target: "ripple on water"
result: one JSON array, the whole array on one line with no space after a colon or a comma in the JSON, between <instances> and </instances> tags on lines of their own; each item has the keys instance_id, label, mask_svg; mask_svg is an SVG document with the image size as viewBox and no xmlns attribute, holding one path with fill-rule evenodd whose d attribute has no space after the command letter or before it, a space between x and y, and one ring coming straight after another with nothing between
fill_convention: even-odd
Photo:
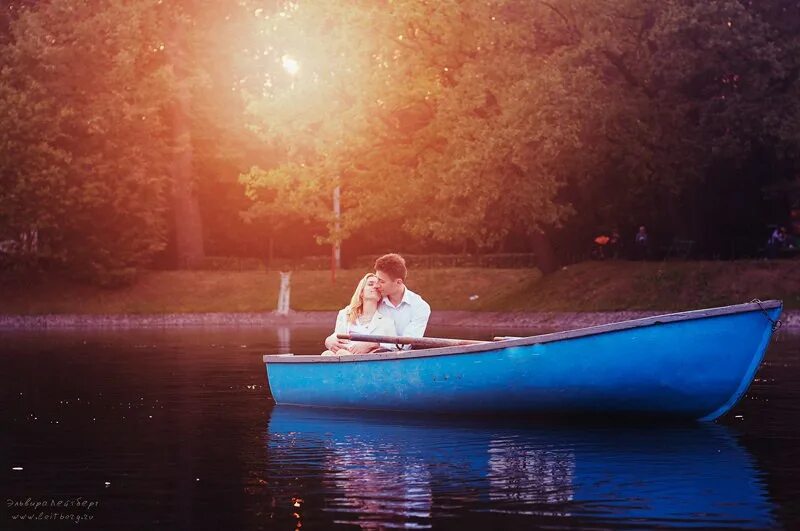
<instances>
[{"instance_id":1,"label":"ripple on water","mask_svg":"<svg viewBox=\"0 0 800 531\"><path fill-rule=\"evenodd\" d=\"M223 528L326 528L337 523L369 529L396 527L522 528L571 526L604 527L797 527L796 503L800 490L795 479L800 472L800 336L782 334L772 346L746 398L718 425L666 426L590 426L532 425L515 421L461 420L385 415L358 415L271 407L260 354L280 348L303 352L315 350L327 331L318 329L266 330L202 330L81 332L4 337L0 376L0 452L8 458L8 491L49 497L64 492L101 497L101 527L218 529Z\"/></svg>"}]
</instances>

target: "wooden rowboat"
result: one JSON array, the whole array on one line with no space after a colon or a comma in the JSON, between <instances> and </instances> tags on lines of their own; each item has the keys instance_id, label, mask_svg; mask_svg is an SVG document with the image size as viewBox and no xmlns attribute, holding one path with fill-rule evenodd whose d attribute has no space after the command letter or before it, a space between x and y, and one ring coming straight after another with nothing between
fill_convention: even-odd
<instances>
[{"instance_id":1,"label":"wooden rowboat","mask_svg":"<svg viewBox=\"0 0 800 531\"><path fill-rule=\"evenodd\" d=\"M564 414L595 414L674 417L713 420L730 410L748 388L763 357L782 310L782 302L773 300L663 315L543 335L406 351L328 357L285 354L264 356L271 394L276 403L319 407L453 413Z\"/></svg>"}]
</instances>

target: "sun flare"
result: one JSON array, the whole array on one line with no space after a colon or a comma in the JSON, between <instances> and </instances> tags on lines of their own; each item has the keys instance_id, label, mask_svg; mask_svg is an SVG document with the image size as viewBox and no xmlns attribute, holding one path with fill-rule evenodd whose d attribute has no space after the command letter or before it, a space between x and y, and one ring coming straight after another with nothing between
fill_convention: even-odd
<instances>
[{"instance_id":1,"label":"sun flare","mask_svg":"<svg viewBox=\"0 0 800 531\"><path fill-rule=\"evenodd\" d=\"M281 63L283 68L289 75L294 76L299 72L300 68L300 63L295 59L288 55L283 55L281 59Z\"/></svg>"}]
</instances>

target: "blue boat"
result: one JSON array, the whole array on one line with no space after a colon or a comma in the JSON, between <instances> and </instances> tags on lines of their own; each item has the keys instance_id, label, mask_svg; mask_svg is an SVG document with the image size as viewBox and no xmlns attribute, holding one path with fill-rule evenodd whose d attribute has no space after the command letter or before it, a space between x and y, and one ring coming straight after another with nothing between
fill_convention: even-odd
<instances>
[{"instance_id":1,"label":"blue boat","mask_svg":"<svg viewBox=\"0 0 800 531\"><path fill-rule=\"evenodd\" d=\"M496 341L446 347L345 356L264 355L271 395L278 404L340 408L469 414L602 415L688 418L711 421L727 413L746 392L761 362L782 310L782 302L774 300L662 315L561 332Z\"/></svg>"}]
</instances>

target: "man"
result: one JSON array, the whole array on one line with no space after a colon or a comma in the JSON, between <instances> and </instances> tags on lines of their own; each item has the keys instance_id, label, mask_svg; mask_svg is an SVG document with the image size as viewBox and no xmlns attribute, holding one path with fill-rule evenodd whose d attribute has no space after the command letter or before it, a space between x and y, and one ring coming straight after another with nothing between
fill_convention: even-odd
<instances>
[{"instance_id":1,"label":"man","mask_svg":"<svg viewBox=\"0 0 800 531\"><path fill-rule=\"evenodd\" d=\"M392 253L379 257L375 263L375 270L379 283L378 287L382 297L377 310L384 316L389 317L394 321L398 336L423 337L431 311L429 305L418 295L405 286L405 280L407 276L407 268L404 259L400 255ZM334 352L345 347L345 341L337 339L335 333L326 339L325 344L328 349ZM396 345L382 344L384 348L396 349Z\"/></svg>"},{"instance_id":2,"label":"man","mask_svg":"<svg viewBox=\"0 0 800 531\"><path fill-rule=\"evenodd\" d=\"M423 337L431 311L428 303L405 286L407 271L405 261L400 255L392 253L378 258L375 263L376 274L378 278L380 291L383 296L378 308L382 315L393 318L398 336L417 337Z\"/></svg>"}]
</instances>

